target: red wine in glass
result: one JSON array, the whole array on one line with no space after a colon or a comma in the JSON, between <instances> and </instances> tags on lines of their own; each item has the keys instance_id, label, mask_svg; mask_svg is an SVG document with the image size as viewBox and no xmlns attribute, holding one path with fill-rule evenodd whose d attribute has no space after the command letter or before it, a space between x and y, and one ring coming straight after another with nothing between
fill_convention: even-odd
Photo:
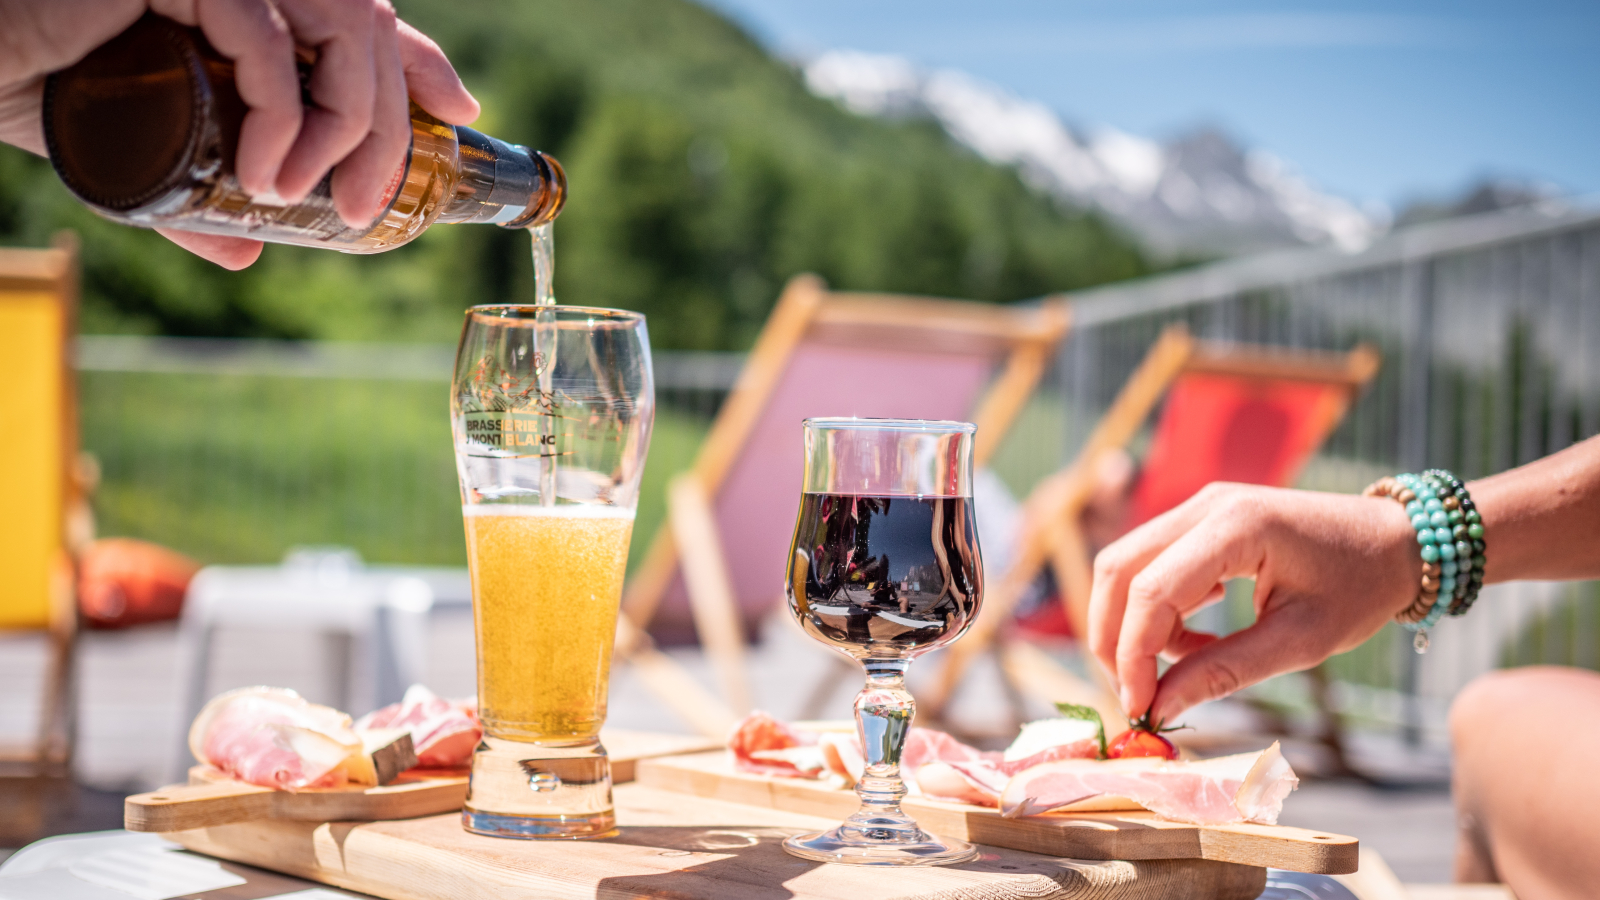
<instances>
[{"instance_id":1,"label":"red wine in glass","mask_svg":"<svg viewBox=\"0 0 1600 900\"><path fill-rule=\"evenodd\" d=\"M961 636L976 614L982 574L971 501L968 497L872 496L826 493L804 493L797 521L789 574L791 611L808 634L857 658L905 657L930 650Z\"/></svg>"}]
</instances>

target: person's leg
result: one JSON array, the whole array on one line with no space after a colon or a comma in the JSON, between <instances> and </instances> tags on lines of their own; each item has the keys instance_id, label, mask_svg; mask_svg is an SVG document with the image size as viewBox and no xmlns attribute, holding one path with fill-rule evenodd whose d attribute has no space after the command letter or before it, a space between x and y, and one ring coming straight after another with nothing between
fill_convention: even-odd
<instances>
[{"instance_id":1,"label":"person's leg","mask_svg":"<svg viewBox=\"0 0 1600 900\"><path fill-rule=\"evenodd\" d=\"M1503 880L1521 900L1588 900L1600 895L1600 774L1595 770L1600 751L1600 674L1569 668L1534 667L1493 673L1471 683L1454 702L1450 721L1454 751L1454 791L1460 822L1456 875L1458 881Z\"/></svg>"}]
</instances>

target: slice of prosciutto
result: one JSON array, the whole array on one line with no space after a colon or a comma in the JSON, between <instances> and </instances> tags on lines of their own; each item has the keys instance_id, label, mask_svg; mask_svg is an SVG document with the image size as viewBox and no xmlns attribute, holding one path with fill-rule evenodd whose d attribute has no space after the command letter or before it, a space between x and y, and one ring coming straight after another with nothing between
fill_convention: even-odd
<instances>
[{"instance_id":1,"label":"slice of prosciutto","mask_svg":"<svg viewBox=\"0 0 1600 900\"><path fill-rule=\"evenodd\" d=\"M481 725L477 717L475 704L439 698L423 685L415 684L407 690L401 702L387 706L366 715L354 724L358 731L387 728L403 728L409 730L418 759L417 766L428 768L451 768L469 766L472 754L482 736Z\"/></svg>"},{"instance_id":2,"label":"slice of prosciutto","mask_svg":"<svg viewBox=\"0 0 1600 900\"><path fill-rule=\"evenodd\" d=\"M1013 776L1028 769L1057 760L1095 760L1098 756L1098 742L1092 738L1047 748L1024 758L1006 761L997 753L984 755L975 759L938 759L924 763L915 770L917 782L923 795L934 798L994 807L999 805L1000 797Z\"/></svg>"},{"instance_id":3,"label":"slice of prosciutto","mask_svg":"<svg viewBox=\"0 0 1600 900\"><path fill-rule=\"evenodd\" d=\"M754 774L800 777L817 777L827 765L816 734L798 730L760 710L748 714L735 728L729 738L728 745L737 769Z\"/></svg>"},{"instance_id":4,"label":"slice of prosciutto","mask_svg":"<svg viewBox=\"0 0 1600 900\"><path fill-rule=\"evenodd\" d=\"M920 771L928 765L942 761L961 762L985 761L998 763L1002 757L999 752L982 751L965 744L946 733L931 729L913 727L908 731L900 762L900 774L909 792L915 795L925 793L919 782ZM854 785L864 772L865 762L859 738L855 733L838 732L821 734L819 740L829 770L845 779L847 784Z\"/></svg>"},{"instance_id":5,"label":"slice of prosciutto","mask_svg":"<svg viewBox=\"0 0 1600 900\"><path fill-rule=\"evenodd\" d=\"M345 783L351 772L347 762L362 755L363 742L352 729L350 717L338 710L310 703L290 689L253 687L226 692L208 701L190 728L188 743L196 758L239 780L253 784L292 791L314 787L335 787Z\"/></svg>"},{"instance_id":6,"label":"slice of prosciutto","mask_svg":"<svg viewBox=\"0 0 1600 900\"><path fill-rule=\"evenodd\" d=\"M852 786L864 772L865 762L858 736L853 731L815 730L794 727L758 710L750 714L736 726L728 742L737 769L755 774L813 778L836 775ZM909 790L916 792L916 772L926 764L940 760L1000 762L1002 754L973 748L940 731L914 727L908 732L901 760L901 772Z\"/></svg>"},{"instance_id":7,"label":"slice of prosciutto","mask_svg":"<svg viewBox=\"0 0 1600 900\"><path fill-rule=\"evenodd\" d=\"M1165 818L1198 824L1252 823L1275 824L1285 798L1299 783L1276 742L1264 751L1190 762L1150 758L1107 760L1064 760L1030 767L1011 778L1000 795L1000 809L1007 818L1048 812L1099 797L1125 797Z\"/></svg>"}]
</instances>

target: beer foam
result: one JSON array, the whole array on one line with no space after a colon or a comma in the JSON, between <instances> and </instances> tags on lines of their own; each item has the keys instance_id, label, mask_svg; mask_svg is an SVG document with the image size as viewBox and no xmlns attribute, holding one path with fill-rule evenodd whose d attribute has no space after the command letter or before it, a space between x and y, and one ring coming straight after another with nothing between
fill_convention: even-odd
<instances>
[{"instance_id":1,"label":"beer foam","mask_svg":"<svg viewBox=\"0 0 1600 900\"><path fill-rule=\"evenodd\" d=\"M588 504L574 504L551 507L529 504L464 504L462 508L465 517L506 516L527 516L604 519L635 519L635 510L623 507Z\"/></svg>"}]
</instances>

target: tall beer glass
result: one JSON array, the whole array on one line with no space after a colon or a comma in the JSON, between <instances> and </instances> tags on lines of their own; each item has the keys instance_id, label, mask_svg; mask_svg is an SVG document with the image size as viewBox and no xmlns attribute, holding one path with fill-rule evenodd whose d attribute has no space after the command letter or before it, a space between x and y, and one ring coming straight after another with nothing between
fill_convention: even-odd
<instances>
[{"instance_id":1,"label":"tall beer glass","mask_svg":"<svg viewBox=\"0 0 1600 900\"><path fill-rule=\"evenodd\" d=\"M609 762L598 736L605 717L612 646L637 497L654 411L653 378L643 315L581 306L477 306L469 309L456 360L450 408L471 575L477 646L479 712L485 735L475 753L462 824L471 832L519 838L601 837L614 831Z\"/></svg>"}]
</instances>

